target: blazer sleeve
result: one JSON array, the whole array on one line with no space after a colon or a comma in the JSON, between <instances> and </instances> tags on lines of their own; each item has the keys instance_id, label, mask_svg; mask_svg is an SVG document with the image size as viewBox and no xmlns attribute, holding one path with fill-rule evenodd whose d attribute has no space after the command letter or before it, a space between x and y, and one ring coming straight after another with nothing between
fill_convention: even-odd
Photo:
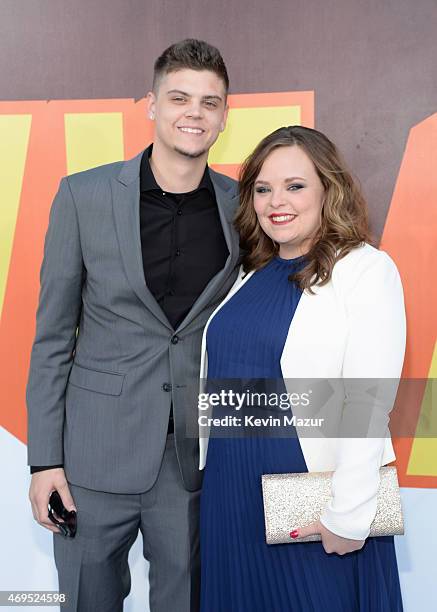
<instances>
[{"instance_id":1,"label":"blazer sleeve","mask_svg":"<svg viewBox=\"0 0 437 612\"><path fill-rule=\"evenodd\" d=\"M338 442L336 464L332 482L332 497L321 516L321 523L335 534L346 538L362 540L369 536L370 526L376 514L379 474L388 428L389 414L393 406L402 369L405 350L406 330L405 312L402 285L396 266L386 253L374 250L369 257L363 257L350 273L355 280L346 285L344 299L349 328L343 366L343 377L345 389L343 420L347 423ZM364 409L364 421L368 427L366 436L363 429L356 437L347 437L354 434L350 424L356 421Z\"/></svg>"},{"instance_id":2,"label":"blazer sleeve","mask_svg":"<svg viewBox=\"0 0 437 612\"><path fill-rule=\"evenodd\" d=\"M31 353L30 368L26 393L28 422L28 464L45 466L63 464L63 430L66 386L72 364L82 303L82 289L85 273L80 242L79 228L76 208L67 178L63 177L51 208L48 231L45 238L44 255L40 277L41 286L36 321L36 334Z\"/></svg>"}]
</instances>

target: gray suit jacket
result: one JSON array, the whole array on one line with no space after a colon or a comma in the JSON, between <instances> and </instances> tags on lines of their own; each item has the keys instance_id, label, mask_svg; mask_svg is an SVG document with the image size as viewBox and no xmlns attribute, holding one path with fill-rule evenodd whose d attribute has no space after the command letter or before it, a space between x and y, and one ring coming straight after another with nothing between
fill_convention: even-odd
<instances>
[{"instance_id":1,"label":"gray suit jacket","mask_svg":"<svg viewBox=\"0 0 437 612\"><path fill-rule=\"evenodd\" d=\"M178 328L174 330L144 282L139 223L139 184L140 154L130 161L113 163L63 178L52 206L41 271L41 287L36 336L32 351L27 394L28 416L28 465L53 465L63 463L69 482L92 489L118 493L139 493L149 489L157 477L165 445L170 406L173 401L177 455L185 488L195 490L201 486L201 474L198 469L197 398L202 330L211 312L224 297L236 278L239 253L238 237L232 222L238 200L236 181L210 170L229 256L224 267L208 284Z\"/></svg>"}]
</instances>

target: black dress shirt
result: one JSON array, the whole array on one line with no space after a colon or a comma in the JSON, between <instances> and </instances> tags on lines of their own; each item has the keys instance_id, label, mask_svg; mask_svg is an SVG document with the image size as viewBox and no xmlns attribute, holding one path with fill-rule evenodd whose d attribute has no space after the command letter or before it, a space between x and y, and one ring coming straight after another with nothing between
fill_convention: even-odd
<instances>
[{"instance_id":1,"label":"black dress shirt","mask_svg":"<svg viewBox=\"0 0 437 612\"><path fill-rule=\"evenodd\" d=\"M199 185L195 190L180 194L163 191L157 183L151 169L149 160L153 145L149 145L142 156L140 170L140 230L143 265L146 284L160 306L173 328L177 328L211 279L224 267L229 252L225 241L213 186L207 166ZM31 473L61 466L30 466ZM168 433L174 430L172 410L171 409Z\"/></svg>"},{"instance_id":2,"label":"black dress shirt","mask_svg":"<svg viewBox=\"0 0 437 612\"><path fill-rule=\"evenodd\" d=\"M177 194L163 191L156 182L150 166L149 159L152 149L151 145L142 156L140 180L140 225L143 265L146 283L174 329L180 324L211 279L224 267L228 252L221 224L214 190L207 166L197 189L187 193Z\"/></svg>"}]
</instances>

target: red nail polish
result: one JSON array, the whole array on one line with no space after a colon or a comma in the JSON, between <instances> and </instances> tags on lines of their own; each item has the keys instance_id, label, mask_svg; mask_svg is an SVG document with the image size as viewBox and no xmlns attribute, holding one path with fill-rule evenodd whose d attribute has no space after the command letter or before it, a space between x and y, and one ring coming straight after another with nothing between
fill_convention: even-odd
<instances>
[{"instance_id":1,"label":"red nail polish","mask_svg":"<svg viewBox=\"0 0 437 612\"><path fill-rule=\"evenodd\" d=\"M294 530L290 532L290 537L294 539L298 537L298 530Z\"/></svg>"}]
</instances>

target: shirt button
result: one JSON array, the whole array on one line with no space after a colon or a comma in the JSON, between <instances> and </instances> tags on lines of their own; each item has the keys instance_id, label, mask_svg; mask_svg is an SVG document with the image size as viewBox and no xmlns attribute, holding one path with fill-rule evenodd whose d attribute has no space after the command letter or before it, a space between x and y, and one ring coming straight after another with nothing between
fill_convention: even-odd
<instances>
[{"instance_id":1,"label":"shirt button","mask_svg":"<svg viewBox=\"0 0 437 612\"><path fill-rule=\"evenodd\" d=\"M166 196L166 192L162 192L162 196Z\"/></svg>"},{"instance_id":2,"label":"shirt button","mask_svg":"<svg viewBox=\"0 0 437 612\"><path fill-rule=\"evenodd\" d=\"M177 210L177 215L180 216L182 215L182 210L180 209Z\"/></svg>"},{"instance_id":3,"label":"shirt button","mask_svg":"<svg viewBox=\"0 0 437 612\"><path fill-rule=\"evenodd\" d=\"M163 391L168 392L170 392L172 389L172 385L169 383L163 383L162 387Z\"/></svg>"},{"instance_id":4,"label":"shirt button","mask_svg":"<svg viewBox=\"0 0 437 612\"><path fill-rule=\"evenodd\" d=\"M180 249L177 249L175 253L176 256L180 256L181 252Z\"/></svg>"},{"instance_id":5,"label":"shirt button","mask_svg":"<svg viewBox=\"0 0 437 612\"><path fill-rule=\"evenodd\" d=\"M175 345L176 344L179 342L179 337L176 335L171 338L171 343Z\"/></svg>"}]
</instances>

